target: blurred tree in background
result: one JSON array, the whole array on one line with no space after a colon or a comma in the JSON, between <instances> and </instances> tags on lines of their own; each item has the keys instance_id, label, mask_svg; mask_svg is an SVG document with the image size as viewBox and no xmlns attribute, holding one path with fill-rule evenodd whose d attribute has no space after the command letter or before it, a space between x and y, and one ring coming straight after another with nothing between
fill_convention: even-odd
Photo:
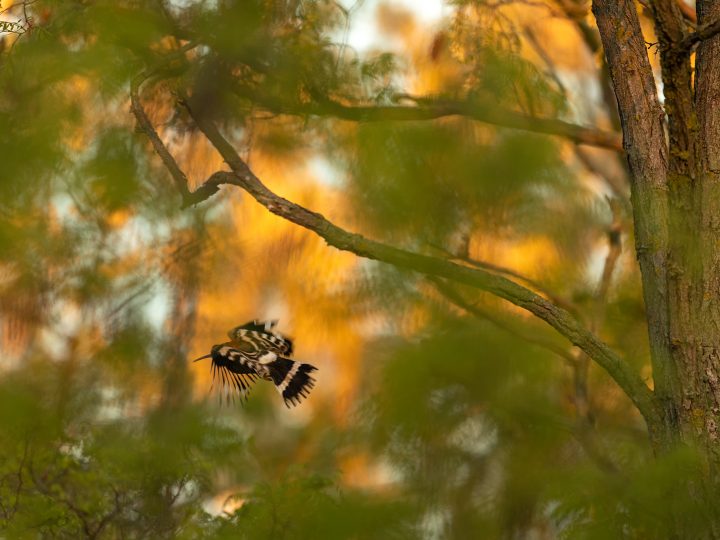
<instances>
[{"instance_id":1,"label":"blurred tree in background","mask_svg":"<svg viewBox=\"0 0 720 540\"><path fill-rule=\"evenodd\" d=\"M717 217L720 136L716 89L720 85L720 9L708 0L692 9L681 0L617 1L583 0L454 0L432 24L398 2L313 0L3 0L0 6L0 536L6 538L717 538L720 398ZM224 339L226 330L253 318L279 318L281 330L295 337L297 357L319 367L317 389L300 407L287 411L268 384L259 383L246 407L219 405L206 365L188 363Z\"/></svg>"}]
</instances>

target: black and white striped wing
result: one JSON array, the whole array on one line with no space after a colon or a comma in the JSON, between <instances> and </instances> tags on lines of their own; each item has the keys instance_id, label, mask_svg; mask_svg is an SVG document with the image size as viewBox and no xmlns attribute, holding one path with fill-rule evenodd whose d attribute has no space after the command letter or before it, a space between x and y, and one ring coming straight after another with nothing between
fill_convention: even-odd
<instances>
[{"instance_id":1,"label":"black and white striped wing","mask_svg":"<svg viewBox=\"0 0 720 540\"><path fill-rule=\"evenodd\" d=\"M254 320L237 327L229 332L229 336L233 339L233 343L246 349L250 355L269 370L269 378L274 384L288 407L298 405L302 399L307 397L310 391L314 386L315 380L311 373L318 369L309 364L295 361L289 358L293 353L293 344L291 339L273 330L277 324L277 320L265 321Z\"/></svg>"},{"instance_id":2,"label":"black and white striped wing","mask_svg":"<svg viewBox=\"0 0 720 540\"><path fill-rule=\"evenodd\" d=\"M237 390L241 398L247 399L251 387L258 378L268 379L270 375L267 368L247 354L243 347L238 347L228 343L213 348L212 355L212 370L213 382L217 379L224 389Z\"/></svg>"},{"instance_id":3,"label":"black and white striped wing","mask_svg":"<svg viewBox=\"0 0 720 540\"><path fill-rule=\"evenodd\" d=\"M310 364L303 363L286 358L278 357L266 364L270 371L270 376L277 390L281 395L287 407L298 405L303 399L308 397L310 390L314 387L315 379L310 374L318 369Z\"/></svg>"},{"instance_id":4,"label":"black and white striped wing","mask_svg":"<svg viewBox=\"0 0 720 540\"><path fill-rule=\"evenodd\" d=\"M224 388L237 389L241 396L247 398L251 385L259 378L267 380L273 383L288 407L297 405L306 397L314 386L315 380L310 374L318 369L309 364L296 361L279 356L274 352L258 348L256 343L251 343L246 340L227 342L212 348L212 359L213 379L219 378Z\"/></svg>"},{"instance_id":5,"label":"black and white striped wing","mask_svg":"<svg viewBox=\"0 0 720 540\"><path fill-rule=\"evenodd\" d=\"M237 342L243 342L248 343L254 346L256 350L271 352L287 357L292 356L293 352L293 344L291 339L273 330L277 324L277 320L269 321L262 321L254 320L234 328L227 333L230 339Z\"/></svg>"}]
</instances>

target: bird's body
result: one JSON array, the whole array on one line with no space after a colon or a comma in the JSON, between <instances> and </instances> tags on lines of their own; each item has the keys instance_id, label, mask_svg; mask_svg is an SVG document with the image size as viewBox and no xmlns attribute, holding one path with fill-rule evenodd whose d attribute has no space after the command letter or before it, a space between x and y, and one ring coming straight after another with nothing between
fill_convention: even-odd
<instances>
[{"instance_id":1,"label":"bird's body","mask_svg":"<svg viewBox=\"0 0 720 540\"><path fill-rule=\"evenodd\" d=\"M293 344L290 339L272 330L278 321L259 321L255 320L237 327L229 332L230 341L213 346L210 354L200 357L196 361L210 357L212 362L213 379L219 378L223 386L237 389L241 396L246 398L252 385L257 378L271 381L283 398L287 406L296 405L305 397L314 385L315 379L309 374L318 369L311 365L287 358L293 354Z\"/></svg>"}]
</instances>

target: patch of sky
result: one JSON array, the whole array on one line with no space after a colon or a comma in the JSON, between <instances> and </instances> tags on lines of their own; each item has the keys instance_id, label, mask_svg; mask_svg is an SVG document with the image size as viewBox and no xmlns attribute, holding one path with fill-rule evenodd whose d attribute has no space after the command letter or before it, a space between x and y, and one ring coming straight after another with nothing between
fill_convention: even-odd
<instances>
[{"instance_id":1,"label":"patch of sky","mask_svg":"<svg viewBox=\"0 0 720 540\"><path fill-rule=\"evenodd\" d=\"M320 155L314 155L306 164L307 168L315 180L322 185L334 188L344 187L346 184L346 178L343 172L329 160L325 157Z\"/></svg>"},{"instance_id":2,"label":"patch of sky","mask_svg":"<svg viewBox=\"0 0 720 540\"><path fill-rule=\"evenodd\" d=\"M170 0L168 3L172 10L180 10L189 8L189 7L201 5L207 7L208 9L212 9L216 7L218 3L217 0Z\"/></svg>"},{"instance_id":3,"label":"patch of sky","mask_svg":"<svg viewBox=\"0 0 720 540\"><path fill-rule=\"evenodd\" d=\"M451 7L442 0L394 0L386 3L381 0L341 0L340 3L350 15L351 19L345 40L349 46L361 53L379 49L397 49L398 43L393 40L389 39L380 32L378 27L377 12L379 7L384 3L392 7L403 8L413 13L421 24L430 25L434 24L442 18L450 13Z\"/></svg>"},{"instance_id":4,"label":"patch of sky","mask_svg":"<svg viewBox=\"0 0 720 540\"><path fill-rule=\"evenodd\" d=\"M163 329L170 311L171 301L171 294L167 284L159 284L155 288L155 293L146 303L143 310L144 315L147 321L156 332L160 333Z\"/></svg>"}]
</instances>

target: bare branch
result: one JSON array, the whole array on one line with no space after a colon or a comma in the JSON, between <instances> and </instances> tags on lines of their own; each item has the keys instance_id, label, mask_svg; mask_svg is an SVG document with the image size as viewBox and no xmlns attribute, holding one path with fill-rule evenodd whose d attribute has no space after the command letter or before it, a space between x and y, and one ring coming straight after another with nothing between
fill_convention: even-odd
<instances>
[{"instance_id":1,"label":"bare branch","mask_svg":"<svg viewBox=\"0 0 720 540\"><path fill-rule=\"evenodd\" d=\"M357 122L402 122L431 120L451 116L461 116L496 126L562 137L576 143L605 148L619 152L623 150L621 136L617 133L579 125L557 119L535 117L519 112L498 107L497 103L488 103L453 101L434 98L403 95L397 96L414 101L416 106L402 105L346 105L327 99L311 104L284 103L246 88L236 86L234 90L238 95L248 98L273 112L294 115L306 115L329 116Z\"/></svg>"},{"instance_id":2,"label":"bare branch","mask_svg":"<svg viewBox=\"0 0 720 540\"><path fill-rule=\"evenodd\" d=\"M20 35L24 34L27 30L25 26L21 24L16 22L6 21L0 21L0 33L12 33Z\"/></svg>"},{"instance_id":3,"label":"bare branch","mask_svg":"<svg viewBox=\"0 0 720 540\"><path fill-rule=\"evenodd\" d=\"M597 28L587 22L586 3L581 0L560 0L559 5L564 12L568 20L573 22L588 50L594 56L599 56L600 64L598 68L598 77L602 93L602 97L606 107L607 113L614 129L620 129L620 120L617 102L614 91L607 62L603 55L601 39Z\"/></svg>"},{"instance_id":4,"label":"bare branch","mask_svg":"<svg viewBox=\"0 0 720 540\"><path fill-rule=\"evenodd\" d=\"M528 24L523 28L523 32L527 40L532 48L545 65L548 75L556 85L561 95L566 99L568 99L567 89L560 77L556 66L552 58L542 45L532 28Z\"/></svg>"},{"instance_id":5,"label":"bare branch","mask_svg":"<svg viewBox=\"0 0 720 540\"><path fill-rule=\"evenodd\" d=\"M430 278L437 289L447 300L474 316L488 321L498 327L530 344L536 345L547 350L561 358L572 368L575 382L577 383L579 374L583 369L581 361L585 362L584 371L587 375L587 356L580 351L576 354L550 340L543 339L536 333L532 331L522 331L519 327L489 311L465 301L459 293L445 282L434 278ZM601 450L593 429L593 421L588 404L586 386L583 396L575 392L575 404L578 415L581 420L571 432L585 452L602 470L612 473L618 473L617 467ZM584 402L579 401L582 397L586 398Z\"/></svg>"},{"instance_id":6,"label":"bare branch","mask_svg":"<svg viewBox=\"0 0 720 540\"><path fill-rule=\"evenodd\" d=\"M243 189L271 212L287 220L316 233L332 246L371 259L381 261L427 275L444 278L489 292L529 311L549 324L603 367L625 392L648 422L655 420L656 414L653 394L638 375L607 345L586 329L570 313L530 290L501 276L479 269L455 264L446 260L408 251L384 244L344 230L330 222L323 216L285 199L270 191L250 169L220 132L212 121L196 113L192 104L186 99L184 104L197 125L231 168L232 173L217 173L213 176L223 175L224 183L235 185Z\"/></svg>"},{"instance_id":7,"label":"bare branch","mask_svg":"<svg viewBox=\"0 0 720 540\"><path fill-rule=\"evenodd\" d=\"M176 187L182 198L182 209L207 199L219 190L218 185L221 179L212 174L194 193L189 191L187 177L181 169L154 128L141 103L139 94L141 85L161 66L170 61L176 59L197 45L191 42L169 55L156 66L141 73L131 81L130 89L131 109L138 123L138 129L147 135L155 151L159 156L172 178Z\"/></svg>"},{"instance_id":8,"label":"bare branch","mask_svg":"<svg viewBox=\"0 0 720 540\"><path fill-rule=\"evenodd\" d=\"M143 73L134 79L131 83L130 93L131 105L131 109L138 123L138 127L149 139L155 151L160 157L163 163L170 174L176 186L184 201L190 196L187 179L186 175L182 171L173 157L170 153L157 132L153 127L140 101L139 94L139 88L143 81L147 78L147 74Z\"/></svg>"},{"instance_id":9,"label":"bare branch","mask_svg":"<svg viewBox=\"0 0 720 540\"><path fill-rule=\"evenodd\" d=\"M534 117L514 111L491 106L486 107L468 103L433 100L423 100L418 107L391 106L383 107L351 107L335 104L331 110L337 117L350 120L365 121L411 121L432 119L457 115L462 116L493 125L544 134L562 137L576 143L605 148L616 151L622 151L622 139L619 134L594 128L581 126L556 119Z\"/></svg>"},{"instance_id":10,"label":"bare branch","mask_svg":"<svg viewBox=\"0 0 720 540\"><path fill-rule=\"evenodd\" d=\"M629 196L629 184L625 175L627 169L620 166L620 170L616 172L612 170L611 165L602 159L604 156L599 157L589 152L588 149L576 144L574 148L575 155L585 168L592 174L603 180L613 193L614 197L620 202L629 215L633 212Z\"/></svg>"},{"instance_id":11,"label":"bare branch","mask_svg":"<svg viewBox=\"0 0 720 540\"><path fill-rule=\"evenodd\" d=\"M698 27L696 31L688 35L678 43L676 48L679 53L689 53L694 46L719 34L720 32L720 18L704 24Z\"/></svg>"},{"instance_id":12,"label":"bare branch","mask_svg":"<svg viewBox=\"0 0 720 540\"><path fill-rule=\"evenodd\" d=\"M605 317L605 312L608 293L615 268L622 251L622 227L620 202L616 199L607 199L613 216L613 221L607 232L609 248L605 261L597 290L594 296L589 323L589 331L597 333ZM577 356L574 366L574 378L575 404L580 422L591 428L595 421L590 405L588 385L589 359L587 355L581 352Z\"/></svg>"},{"instance_id":13,"label":"bare branch","mask_svg":"<svg viewBox=\"0 0 720 540\"><path fill-rule=\"evenodd\" d=\"M621 201L617 199L607 199L613 216L613 220L607 232L609 250L604 265L599 286L596 295L596 312L594 318L597 320L595 324L599 324L604 315L604 308L607 301L607 297L613 274L619 258L622 252L622 232L623 226L621 216Z\"/></svg>"}]
</instances>

